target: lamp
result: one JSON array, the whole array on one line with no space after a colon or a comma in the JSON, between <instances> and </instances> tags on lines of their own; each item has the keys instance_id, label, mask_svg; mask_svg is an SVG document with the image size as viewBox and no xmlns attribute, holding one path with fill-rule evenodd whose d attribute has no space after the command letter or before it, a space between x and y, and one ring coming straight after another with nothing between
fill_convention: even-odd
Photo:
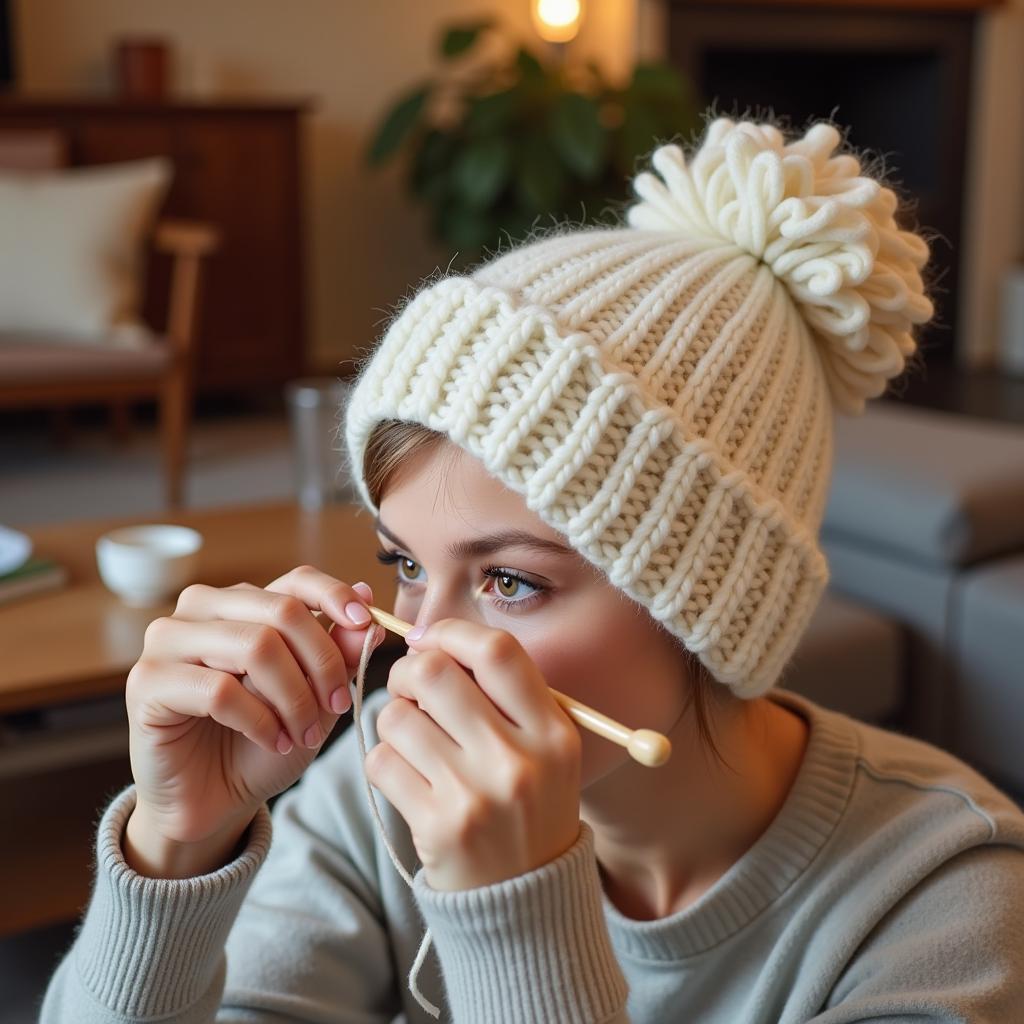
<instances>
[{"instance_id":1,"label":"lamp","mask_svg":"<svg viewBox=\"0 0 1024 1024\"><path fill-rule=\"evenodd\" d=\"M534 27L540 37L547 42L556 43L567 43L577 35L582 17L583 0L531 0L531 14Z\"/></svg>"}]
</instances>

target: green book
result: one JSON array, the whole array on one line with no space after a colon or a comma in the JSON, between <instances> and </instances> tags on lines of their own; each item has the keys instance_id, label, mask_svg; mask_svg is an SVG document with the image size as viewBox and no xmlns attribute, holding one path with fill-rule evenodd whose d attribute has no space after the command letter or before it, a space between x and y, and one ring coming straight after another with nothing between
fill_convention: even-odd
<instances>
[{"instance_id":1,"label":"green book","mask_svg":"<svg viewBox=\"0 0 1024 1024\"><path fill-rule=\"evenodd\" d=\"M50 559L33 557L16 569L4 574L0 574L0 603L39 592L58 588L68 581L68 573L66 567Z\"/></svg>"}]
</instances>

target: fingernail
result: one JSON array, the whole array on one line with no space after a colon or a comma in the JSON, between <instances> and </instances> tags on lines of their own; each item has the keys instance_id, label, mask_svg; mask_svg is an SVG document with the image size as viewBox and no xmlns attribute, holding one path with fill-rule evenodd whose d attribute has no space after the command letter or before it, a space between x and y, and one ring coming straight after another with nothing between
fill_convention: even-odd
<instances>
[{"instance_id":1,"label":"fingernail","mask_svg":"<svg viewBox=\"0 0 1024 1024\"><path fill-rule=\"evenodd\" d=\"M365 582L361 581L353 585L353 589L359 592L367 603L372 603L373 599L373 593L371 587Z\"/></svg>"},{"instance_id":2,"label":"fingernail","mask_svg":"<svg viewBox=\"0 0 1024 1024\"><path fill-rule=\"evenodd\" d=\"M366 625L371 621L371 617L363 605L356 602L349 602L346 606L345 611L350 620L357 625Z\"/></svg>"},{"instance_id":3,"label":"fingernail","mask_svg":"<svg viewBox=\"0 0 1024 1024\"><path fill-rule=\"evenodd\" d=\"M293 743L286 731L282 729L279 733L276 745L278 751L283 755L287 754L293 749Z\"/></svg>"},{"instance_id":4,"label":"fingernail","mask_svg":"<svg viewBox=\"0 0 1024 1024\"><path fill-rule=\"evenodd\" d=\"M345 687L339 687L331 693L329 700L332 711L337 714L341 714L349 709L351 701L350 696Z\"/></svg>"},{"instance_id":5,"label":"fingernail","mask_svg":"<svg viewBox=\"0 0 1024 1024\"><path fill-rule=\"evenodd\" d=\"M427 628L425 625L416 625L406 635L406 641L416 641L422 638Z\"/></svg>"},{"instance_id":6,"label":"fingernail","mask_svg":"<svg viewBox=\"0 0 1024 1024\"><path fill-rule=\"evenodd\" d=\"M305 745L309 748L314 748L318 746L322 735L319 723L315 723L306 730L303 737Z\"/></svg>"}]
</instances>

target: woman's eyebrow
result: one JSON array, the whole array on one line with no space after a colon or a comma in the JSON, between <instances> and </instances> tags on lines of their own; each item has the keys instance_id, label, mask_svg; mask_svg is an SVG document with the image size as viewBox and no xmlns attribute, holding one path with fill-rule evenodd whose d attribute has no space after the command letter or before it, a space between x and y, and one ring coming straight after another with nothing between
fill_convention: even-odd
<instances>
[{"instance_id":1,"label":"woman's eyebrow","mask_svg":"<svg viewBox=\"0 0 1024 1024\"><path fill-rule=\"evenodd\" d=\"M558 542L542 538L520 529L509 529L476 538L456 542L447 548L447 555L453 560L466 559L484 556L509 547L521 547L547 554L577 556L575 550ZM391 532L378 517L375 521L375 529L404 550L413 550Z\"/></svg>"}]
</instances>

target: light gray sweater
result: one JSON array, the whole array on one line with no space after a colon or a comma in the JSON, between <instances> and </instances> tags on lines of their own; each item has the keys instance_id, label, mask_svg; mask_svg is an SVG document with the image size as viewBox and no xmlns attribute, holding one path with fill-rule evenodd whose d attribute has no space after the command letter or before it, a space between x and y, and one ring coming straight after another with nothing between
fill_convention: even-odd
<instances>
[{"instance_id":1,"label":"light gray sweater","mask_svg":"<svg viewBox=\"0 0 1024 1024\"><path fill-rule=\"evenodd\" d=\"M255 818L241 856L215 873L189 880L151 880L134 873L123 860L120 836L135 799L131 786L114 799L99 824L96 886L74 944L50 980L40 1024L242 1021L429 1024L432 1019L412 998L405 983L427 922L435 940L418 977L423 994L442 1009L441 1020L470 1024L839 1024L847 1022L1011 1024L1024 1021L1024 815L1008 797L963 763L925 743L866 725L778 688L770 697L802 712L811 725L804 762L781 811L753 846L692 906L655 922L626 919L604 895L594 855L593 833L584 822L577 843L556 860L514 880L462 892L432 892L418 870L412 891L398 875L371 822L353 728L310 766L300 783ZM418 863L402 818L381 798L387 833L409 871ZM389 695L382 689L366 699L363 719L369 744L376 742L375 715Z\"/></svg>"}]
</instances>

